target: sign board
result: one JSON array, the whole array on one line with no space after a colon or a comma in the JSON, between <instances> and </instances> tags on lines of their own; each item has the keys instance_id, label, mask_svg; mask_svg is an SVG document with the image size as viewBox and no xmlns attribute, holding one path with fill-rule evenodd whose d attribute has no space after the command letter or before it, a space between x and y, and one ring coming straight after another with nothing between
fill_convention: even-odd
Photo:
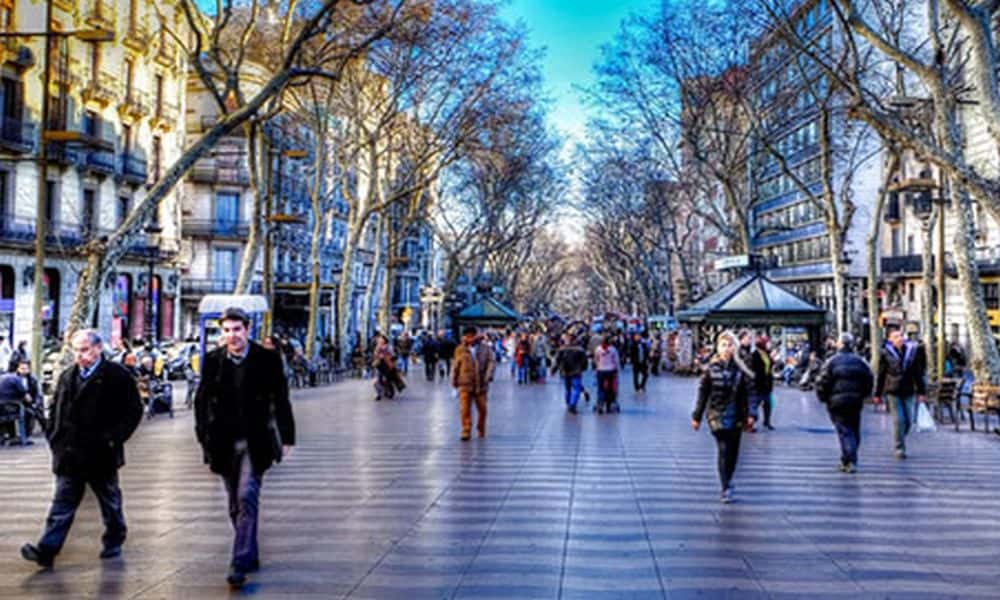
<instances>
[{"instance_id":1,"label":"sign board","mask_svg":"<svg viewBox=\"0 0 1000 600\"><path fill-rule=\"evenodd\" d=\"M750 263L750 259L749 255L737 255L723 258L716 260L714 264L716 271L728 270L749 267Z\"/></svg>"}]
</instances>

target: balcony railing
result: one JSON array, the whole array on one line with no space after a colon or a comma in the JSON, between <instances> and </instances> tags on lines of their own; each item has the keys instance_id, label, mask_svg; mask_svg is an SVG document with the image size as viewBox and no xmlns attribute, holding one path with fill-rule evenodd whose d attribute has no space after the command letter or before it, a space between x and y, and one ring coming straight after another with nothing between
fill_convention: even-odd
<instances>
[{"instance_id":1,"label":"balcony railing","mask_svg":"<svg viewBox=\"0 0 1000 600\"><path fill-rule=\"evenodd\" d=\"M145 91L132 88L125 96L119 106L119 112L123 119L139 120L148 116L152 112L151 109L149 96Z\"/></svg>"},{"instance_id":2,"label":"balcony railing","mask_svg":"<svg viewBox=\"0 0 1000 600\"><path fill-rule=\"evenodd\" d=\"M919 275L922 271L922 255L904 255L900 256L883 257L881 260L881 269L883 274L908 275Z\"/></svg>"},{"instance_id":3,"label":"balcony railing","mask_svg":"<svg viewBox=\"0 0 1000 600\"><path fill-rule=\"evenodd\" d=\"M235 278L230 279L224 278L198 278L194 279L184 278L181 284L181 293L185 296L201 296L209 294L227 294L232 293L236 283ZM250 293L261 293L261 283L255 280L251 285Z\"/></svg>"},{"instance_id":4,"label":"balcony railing","mask_svg":"<svg viewBox=\"0 0 1000 600\"><path fill-rule=\"evenodd\" d=\"M137 185L143 184L147 178L147 160L141 156L131 152L126 152L121 155L120 160L120 168L119 173L123 181Z\"/></svg>"},{"instance_id":5,"label":"balcony railing","mask_svg":"<svg viewBox=\"0 0 1000 600\"><path fill-rule=\"evenodd\" d=\"M116 15L113 3L109 0L91 0L90 8L85 11L85 20L88 25L100 29L108 31L114 31L116 23Z\"/></svg>"},{"instance_id":6,"label":"balcony railing","mask_svg":"<svg viewBox=\"0 0 1000 600\"><path fill-rule=\"evenodd\" d=\"M86 152L83 157L83 161L79 165L81 170L90 172L99 175L111 175L115 173L115 160L113 151L102 148L95 148Z\"/></svg>"},{"instance_id":7,"label":"balcony railing","mask_svg":"<svg viewBox=\"0 0 1000 600\"><path fill-rule=\"evenodd\" d=\"M30 245L34 243L38 229L38 219L19 218L8 215L0 215L0 241L11 244L24 245ZM81 228L79 224L68 224L56 221L46 221L46 242L49 246L65 248L74 248L80 245L84 240L81 234Z\"/></svg>"},{"instance_id":8,"label":"balcony railing","mask_svg":"<svg viewBox=\"0 0 1000 600\"><path fill-rule=\"evenodd\" d=\"M183 219L182 226L183 235L187 236L205 238L226 238L245 239L249 233L249 225L247 222L224 220L201 220Z\"/></svg>"},{"instance_id":9,"label":"balcony railing","mask_svg":"<svg viewBox=\"0 0 1000 600\"><path fill-rule=\"evenodd\" d=\"M82 99L86 102L92 102L105 107L117 101L120 94L120 87L118 81L111 74L104 72L99 72L88 84L82 91Z\"/></svg>"},{"instance_id":10,"label":"balcony railing","mask_svg":"<svg viewBox=\"0 0 1000 600\"><path fill-rule=\"evenodd\" d=\"M0 147L8 151L18 153L26 153L31 152L34 148L34 143L35 123L29 122L16 118L5 116L0 116Z\"/></svg>"},{"instance_id":11,"label":"balcony railing","mask_svg":"<svg viewBox=\"0 0 1000 600\"><path fill-rule=\"evenodd\" d=\"M209 162L201 162L195 164L189 174L189 180L195 183L231 185L244 187L249 185L249 176L245 167L222 166Z\"/></svg>"}]
</instances>

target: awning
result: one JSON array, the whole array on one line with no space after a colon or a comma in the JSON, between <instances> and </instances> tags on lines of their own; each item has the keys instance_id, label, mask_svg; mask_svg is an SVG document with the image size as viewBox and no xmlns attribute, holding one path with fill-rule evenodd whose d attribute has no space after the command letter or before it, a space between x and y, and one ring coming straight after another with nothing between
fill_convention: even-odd
<instances>
[{"instance_id":1,"label":"awning","mask_svg":"<svg viewBox=\"0 0 1000 600\"><path fill-rule=\"evenodd\" d=\"M514 324L524 320L522 316L511 308L492 298L487 298L479 302L471 305L461 311L455 320L460 323L491 326Z\"/></svg>"},{"instance_id":2,"label":"awning","mask_svg":"<svg viewBox=\"0 0 1000 600\"><path fill-rule=\"evenodd\" d=\"M804 299L774 282L761 273L749 273L741 276L677 315L679 322L725 325L773 325L796 326L824 325L826 318L826 310L815 306Z\"/></svg>"}]
</instances>

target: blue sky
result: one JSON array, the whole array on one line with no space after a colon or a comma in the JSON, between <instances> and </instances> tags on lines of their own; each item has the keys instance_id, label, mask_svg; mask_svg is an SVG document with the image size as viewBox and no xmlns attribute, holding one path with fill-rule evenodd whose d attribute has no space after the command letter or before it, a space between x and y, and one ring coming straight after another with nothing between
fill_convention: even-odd
<instances>
[{"instance_id":1,"label":"blue sky","mask_svg":"<svg viewBox=\"0 0 1000 600\"><path fill-rule=\"evenodd\" d=\"M661 0L510 0L504 11L505 16L513 21L522 20L529 28L531 46L547 48L543 69L547 88L555 102L550 119L554 126L582 142L586 119L585 111L574 85L588 86L593 82L592 66L598 58L601 44L609 42L617 31L621 20L631 12L646 12L659 6Z\"/></svg>"}]
</instances>

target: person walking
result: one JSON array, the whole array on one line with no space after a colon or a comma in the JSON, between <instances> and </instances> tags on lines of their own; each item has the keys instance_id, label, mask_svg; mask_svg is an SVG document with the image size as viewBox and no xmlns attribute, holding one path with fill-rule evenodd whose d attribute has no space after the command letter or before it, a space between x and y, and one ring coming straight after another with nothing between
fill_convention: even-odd
<instances>
[{"instance_id":1,"label":"person walking","mask_svg":"<svg viewBox=\"0 0 1000 600\"><path fill-rule=\"evenodd\" d=\"M220 319L223 345L208 354L202 366L202 375L195 398L195 432L210 470L222 478L228 498L229 516L235 533L227 582L235 588L245 584L247 574L260 568L257 536L260 494L263 475L273 464L286 456L295 442L295 426L287 385L279 355L248 340L249 315L240 308L225 309Z\"/></svg>"},{"instance_id":2,"label":"person walking","mask_svg":"<svg viewBox=\"0 0 1000 600\"><path fill-rule=\"evenodd\" d=\"M71 338L74 366L62 372L57 383L52 405L52 415L45 429L52 456L52 469L55 476L55 492L42 535L37 544L26 544L21 547L21 554L24 559L46 568L50 567L63 546L87 486L97 498L104 526L100 559L119 557L127 534L118 470L125 464L124 445L139 425L143 412L135 380L123 366L102 358L103 342L96 330L88 329L76 332Z\"/></svg>"},{"instance_id":3,"label":"person walking","mask_svg":"<svg viewBox=\"0 0 1000 600\"><path fill-rule=\"evenodd\" d=\"M692 428L697 432L703 419L707 418L709 427L717 446L717 466L721 487L720 502L729 503L733 500L734 487L732 481L737 464L742 430L752 428L754 420L749 413L748 402L749 379L744 370L736 362L736 353L739 342L732 332L726 331L717 340L716 351L700 381L696 405L691 418Z\"/></svg>"},{"instance_id":4,"label":"person walking","mask_svg":"<svg viewBox=\"0 0 1000 600\"><path fill-rule=\"evenodd\" d=\"M566 333L564 337L564 343L557 352L552 370L553 374L558 370L563 378L565 387L565 400L569 413L577 414L577 404L583 388L582 383L582 377L587 368L588 358L586 353L582 346L578 344L571 334Z\"/></svg>"},{"instance_id":5,"label":"person walking","mask_svg":"<svg viewBox=\"0 0 1000 600\"><path fill-rule=\"evenodd\" d=\"M632 365L634 390L637 392L643 392L649 375L649 364L651 349L649 341L641 333L637 332L633 334L633 341L629 348L630 352L630 361Z\"/></svg>"},{"instance_id":6,"label":"person walking","mask_svg":"<svg viewBox=\"0 0 1000 600\"><path fill-rule=\"evenodd\" d=\"M530 369L531 353L531 343L529 334L523 333L517 345L515 352L515 362L517 366L517 384L528 384L528 377Z\"/></svg>"},{"instance_id":7,"label":"person walking","mask_svg":"<svg viewBox=\"0 0 1000 600\"><path fill-rule=\"evenodd\" d=\"M413 346L413 342L407 331L403 331L397 340L395 345L396 359L400 372L404 374L408 373L409 360Z\"/></svg>"},{"instance_id":8,"label":"person walking","mask_svg":"<svg viewBox=\"0 0 1000 600\"><path fill-rule=\"evenodd\" d=\"M763 425L768 430L773 430L771 419L773 407L773 393L774 379L772 359L768 350L769 341L766 335L761 335L757 337L754 350L750 354L750 367L753 373L753 377L750 387L749 396L750 413L755 422L759 421L760 408L763 407L764 420ZM750 431L756 432L756 427Z\"/></svg>"},{"instance_id":9,"label":"person walking","mask_svg":"<svg viewBox=\"0 0 1000 600\"><path fill-rule=\"evenodd\" d=\"M394 398L397 392L402 390L401 379L397 366L396 360L386 338L380 334L377 338L374 353L374 361L375 381L374 385L376 392L375 400L379 401L383 399L390 400Z\"/></svg>"},{"instance_id":10,"label":"person walking","mask_svg":"<svg viewBox=\"0 0 1000 600\"><path fill-rule=\"evenodd\" d=\"M817 378L816 391L819 401L826 405L831 420L837 431L841 449L840 470L846 473L855 473L858 462L858 450L860 443L860 421L865 399L873 392L874 376L867 362L853 352L854 340L852 334L844 332L840 336L837 352L824 363Z\"/></svg>"},{"instance_id":11,"label":"person walking","mask_svg":"<svg viewBox=\"0 0 1000 600\"><path fill-rule=\"evenodd\" d=\"M904 340L902 331L898 328L894 328L889 331L888 337L881 351L875 396L875 402L880 403L883 397L887 398L887 405L893 416L893 436L895 457L902 460L907 457L905 440L916 418L916 403L924 401L927 387L926 376L926 355L923 347L916 342Z\"/></svg>"},{"instance_id":12,"label":"person walking","mask_svg":"<svg viewBox=\"0 0 1000 600\"><path fill-rule=\"evenodd\" d=\"M439 333L437 341L438 355L440 361L441 369L438 375L443 378L451 374L450 372L457 345L452 338L451 334L446 334L443 330Z\"/></svg>"},{"instance_id":13,"label":"person walking","mask_svg":"<svg viewBox=\"0 0 1000 600\"><path fill-rule=\"evenodd\" d=\"M44 424L44 400L38 380L31 372L31 366L30 359L26 356L17 362L14 372L21 381L21 385L25 393L25 433L29 438L33 434L36 423Z\"/></svg>"},{"instance_id":14,"label":"person walking","mask_svg":"<svg viewBox=\"0 0 1000 600\"><path fill-rule=\"evenodd\" d=\"M424 363L426 379L432 383L435 379L437 368L439 347L435 340L429 333L424 333L420 354Z\"/></svg>"},{"instance_id":15,"label":"person walking","mask_svg":"<svg viewBox=\"0 0 1000 600\"><path fill-rule=\"evenodd\" d=\"M475 403L477 415L477 431L480 438L485 438L488 395L489 386L493 379L495 370L495 357L488 343L481 340L476 327L469 327L464 330L461 345L456 349L451 374L451 384L459 393L461 427L461 441L468 441L471 433L471 404Z\"/></svg>"},{"instance_id":16,"label":"person walking","mask_svg":"<svg viewBox=\"0 0 1000 600\"><path fill-rule=\"evenodd\" d=\"M611 344L609 337L605 336L599 346L595 349L594 358L598 392L598 400L595 409L599 414L610 410L617 403L616 399L618 382L618 374L621 364L617 348Z\"/></svg>"}]
</instances>

